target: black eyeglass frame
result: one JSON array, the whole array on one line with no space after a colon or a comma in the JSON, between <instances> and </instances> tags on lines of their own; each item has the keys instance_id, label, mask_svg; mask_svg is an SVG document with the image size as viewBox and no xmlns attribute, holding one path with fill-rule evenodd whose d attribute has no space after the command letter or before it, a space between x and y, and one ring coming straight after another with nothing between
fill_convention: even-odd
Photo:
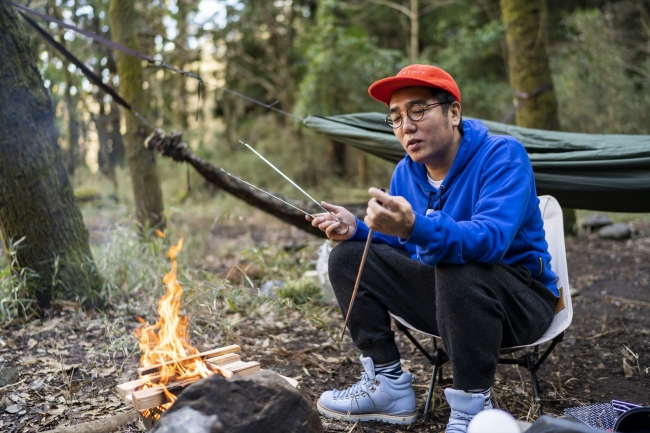
<instances>
[{"instance_id":1,"label":"black eyeglass frame","mask_svg":"<svg viewBox=\"0 0 650 433\"><path fill-rule=\"evenodd\" d=\"M425 105L419 104L414 104L408 107L406 111L406 115L414 122L418 122L422 120L426 111L431 108L440 105L448 104L450 102L437 102L430 104ZM400 116L398 122L394 122L389 113L386 117L385 121L392 129L396 129L400 128L403 124L403 116L399 112ZM414 119L412 115L412 109L415 107L420 107L422 110L422 116L418 119Z\"/></svg>"}]
</instances>

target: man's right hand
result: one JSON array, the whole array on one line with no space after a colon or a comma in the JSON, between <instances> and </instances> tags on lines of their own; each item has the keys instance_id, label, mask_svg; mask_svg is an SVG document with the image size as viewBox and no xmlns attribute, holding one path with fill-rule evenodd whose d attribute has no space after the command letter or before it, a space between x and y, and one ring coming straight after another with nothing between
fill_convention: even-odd
<instances>
[{"instance_id":1,"label":"man's right hand","mask_svg":"<svg viewBox=\"0 0 650 433\"><path fill-rule=\"evenodd\" d=\"M306 219L311 222L312 226L317 227L325 233L329 239L340 241L346 240L352 237L356 230L356 218L353 214L343 207L330 204L323 201L321 203L324 208L328 210L339 219L342 220L345 224L335 220L333 218L329 213L323 213L313 214L313 218L307 215ZM348 229L345 230L347 223Z\"/></svg>"}]
</instances>

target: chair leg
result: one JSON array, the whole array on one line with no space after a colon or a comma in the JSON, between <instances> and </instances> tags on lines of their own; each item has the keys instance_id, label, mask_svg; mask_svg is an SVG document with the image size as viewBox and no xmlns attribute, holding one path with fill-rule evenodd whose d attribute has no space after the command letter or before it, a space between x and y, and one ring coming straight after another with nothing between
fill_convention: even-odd
<instances>
[{"instance_id":1,"label":"chair leg","mask_svg":"<svg viewBox=\"0 0 650 433\"><path fill-rule=\"evenodd\" d=\"M433 367L431 379L424 411L423 418L424 422L428 421L429 410L431 405L432 396L436 381L436 374L439 375L440 380L442 380L442 365L448 361L449 359L445 351L441 348L437 346L435 338L433 338L433 344L434 350L433 354L429 354L415 338L411 334L406 327L399 322L395 321L397 328L406 335L408 339L412 342L421 353L431 363Z\"/></svg>"},{"instance_id":2,"label":"chair leg","mask_svg":"<svg viewBox=\"0 0 650 433\"><path fill-rule=\"evenodd\" d=\"M434 389L436 380L436 375L438 367L434 363L428 392L423 414L423 419L425 422L428 421L429 410L431 406L431 402ZM440 371L441 369L443 367L440 367Z\"/></svg>"},{"instance_id":3,"label":"chair leg","mask_svg":"<svg viewBox=\"0 0 650 433\"><path fill-rule=\"evenodd\" d=\"M533 388L534 396L534 401L538 408L537 410L538 418L542 416L543 415L542 406L541 408L540 388L536 372L536 371L537 370L529 372L531 373L531 380Z\"/></svg>"},{"instance_id":4,"label":"chair leg","mask_svg":"<svg viewBox=\"0 0 650 433\"><path fill-rule=\"evenodd\" d=\"M449 360L447 355L442 348L436 347L430 361L433 367L432 372L428 394L425 406L423 415L423 419L425 422L428 421L429 411L430 408L437 375L437 373L442 381L442 368L443 364Z\"/></svg>"}]
</instances>

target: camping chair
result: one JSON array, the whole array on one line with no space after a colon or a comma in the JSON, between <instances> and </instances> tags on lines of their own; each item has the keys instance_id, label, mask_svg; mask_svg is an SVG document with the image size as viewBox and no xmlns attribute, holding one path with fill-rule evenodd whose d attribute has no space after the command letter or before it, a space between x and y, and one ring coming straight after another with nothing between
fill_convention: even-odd
<instances>
[{"instance_id":1,"label":"camping chair","mask_svg":"<svg viewBox=\"0 0 650 433\"><path fill-rule=\"evenodd\" d=\"M564 236L562 209L557 201L553 196L539 196L545 232L545 236L551 256L551 265L558 278L557 284L560 294L560 298L557 304L555 317L546 332L534 343L522 346L501 348L502 355L523 349L528 349L520 358L499 358L499 364L513 364L526 368L530 372L534 395L534 401L538 406L538 416L542 415L539 383L537 377L537 372L557 344L563 340L564 332L571 323L573 314L569 286ZM442 381L442 365L450 359L442 348L437 346L436 339L441 337L419 331L402 318L391 314L398 329L403 332L422 354L426 357L433 367L424 413L424 420L427 420L433 392L436 381L436 374ZM412 335L409 329L431 336L433 341L433 352L429 353ZM539 346L547 341L551 342L547 349L540 355Z\"/></svg>"}]
</instances>

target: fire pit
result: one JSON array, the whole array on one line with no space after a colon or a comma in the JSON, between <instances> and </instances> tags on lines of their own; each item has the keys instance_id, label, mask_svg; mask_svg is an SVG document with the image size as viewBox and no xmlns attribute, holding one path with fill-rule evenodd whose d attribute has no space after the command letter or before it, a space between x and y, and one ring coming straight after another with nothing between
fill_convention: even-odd
<instances>
[{"instance_id":1,"label":"fire pit","mask_svg":"<svg viewBox=\"0 0 650 433\"><path fill-rule=\"evenodd\" d=\"M168 289L158 303L159 321L152 326L139 317L142 326L135 332L142 354L138 371L138 379L117 386L117 391L126 402L140 412L143 418L155 423L164 411L170 407L184 388L200 379L216 374L226 377L250 375L260 370L260 363L252 361L243 361L238 353L242 349L237 345L232 345L201 352L189 343L189 337L187 331L189 320L180 314L183 289L177 278L177 266L176 255L182 250L183 238L178 244L170 247L168 254L173 268L165 275L163 281Z\"/></svg>"}]
</instances>

